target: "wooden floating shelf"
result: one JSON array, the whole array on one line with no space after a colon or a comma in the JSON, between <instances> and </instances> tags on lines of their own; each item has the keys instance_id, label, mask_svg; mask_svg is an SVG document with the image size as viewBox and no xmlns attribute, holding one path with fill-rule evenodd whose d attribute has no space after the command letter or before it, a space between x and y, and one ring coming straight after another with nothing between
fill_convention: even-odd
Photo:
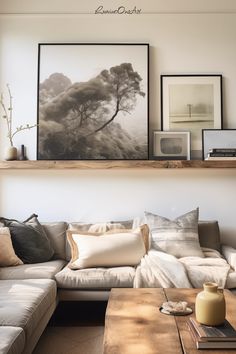
<instances>
[{"instance_id":1,"label":"wooden floating shelf","mask_svg":"<svg viewBox=\"0 0 236 354\"><path fill-rule=\"evenodd\" d=\"M202 160L167 160L163 161L155 160L110 160L98 160L80 161L76 160L70 161L68 160L64 161L58 160L54 161L36 160L28 160L24 161L0 161L0 169L23 170L55 170L78 169L148 169L162 169L171 168L175 169L192 168L236 168L236 160L201 161Z\"/></svg>"}]
</instances>

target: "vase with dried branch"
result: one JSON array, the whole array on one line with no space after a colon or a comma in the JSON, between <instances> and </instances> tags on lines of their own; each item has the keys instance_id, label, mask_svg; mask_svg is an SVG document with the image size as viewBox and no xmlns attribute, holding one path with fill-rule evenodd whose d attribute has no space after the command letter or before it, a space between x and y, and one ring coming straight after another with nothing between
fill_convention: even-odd
<instances>
[{"instance_id":1,"label":"vase with dried branch","mask_svg":"<svg viewBox=\"0 0 236 354\"><path fill-rule=\"evenodd\" d=\"M15 146L14 147L13 139L15 135L24 130L29 130L37 126L37 124L31 125L27 124L18 126L19 127L13 128L13 96L12 96L9 84L7 84L8 95L9 97L9 101L8 108L4 102L4 97L2 93L1 92L0 101L0 108L1 106L3 112L2 117L6 122L7 128L7 138L9 139L10 145L6 150L5 153L5 160L16 160L17 158L17 150Z\"/></svg>"}]
</instances>

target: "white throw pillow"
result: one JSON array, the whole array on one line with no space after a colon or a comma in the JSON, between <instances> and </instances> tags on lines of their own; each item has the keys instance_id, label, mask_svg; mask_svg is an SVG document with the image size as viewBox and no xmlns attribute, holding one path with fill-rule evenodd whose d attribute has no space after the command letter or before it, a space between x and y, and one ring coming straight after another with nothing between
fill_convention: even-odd
<instances>
[{"instance_id":1,"label":"white throw pillow","mask_svg":"<svg viewBox=\"0 0 236 354\"><path fill-rule=\"evenodd\" d=\"M68 231L67 235L71 248L72 257L69 266L72 269L78 269L94 267L134 266L137 265L146 252L144 241L144 234L146 235L148 231L147 225L143 225L135 230L116 230L101 234L97 233L88 233L84 232Z\"/></svg>"},{"instance_id":2,"label":"white throw pillow","mask_svg":"<svg viewBox=\"0 0 236 354\"><path fill-rule=\"evenodd\" d=\"M151 247L155 249L163 251L172 255L178 258L189 256L205 257L201 249L199 241L198 228L198 208L185 214L180 216L173 220L147 212L145 212L145 221L149 227L151 234Z\"/></svg>"},{"instance_id":3,"label":"white throw pillow","mask_svg":"<svg viewBox=\"0 0 236 354\"><path fill-rule=\"evenodd\" d=\"M10 232L8 227L0 227L0 267L13 266L19 265L24 263L17 257L13 248Z\"/></svg>"}]
</instances>

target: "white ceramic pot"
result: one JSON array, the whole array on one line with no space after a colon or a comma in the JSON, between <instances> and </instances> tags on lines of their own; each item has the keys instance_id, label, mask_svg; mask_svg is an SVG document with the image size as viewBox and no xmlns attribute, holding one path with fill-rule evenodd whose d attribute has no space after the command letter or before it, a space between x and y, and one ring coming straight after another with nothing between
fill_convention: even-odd
<instances>
[{"instance_id":1,"label":"white ceramic pot","mask_svg":"<svg viewBox=\"0 0 236 354\"><path fill-rule=\"evenodd\" d=\"M13 146L11 146L7 148L6 147L5 152L4 159L8 161L15 160L17 160L17 148Z\"/></svg>"}]
</instances>

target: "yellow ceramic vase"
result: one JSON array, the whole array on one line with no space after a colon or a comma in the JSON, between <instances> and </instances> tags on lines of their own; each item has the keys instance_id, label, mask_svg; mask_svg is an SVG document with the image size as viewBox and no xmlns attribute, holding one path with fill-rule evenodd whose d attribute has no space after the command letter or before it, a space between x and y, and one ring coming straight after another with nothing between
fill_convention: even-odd
<instances>
[{"instance_id":1,"label":"yellow ceramic vase","mask_svg":"<svg viewBox=\"0 0 236 354\"><path fill-rule=\"evenodd\" d=\"M219 325L223 323L225 319L226 309L225 300L223 290L218 289L218 285L215 283L207 282L203 284L204 290L199 293L196 298L196 302L195 307L196 318L198 322L205 325L214 326Z\"/></svg>"}]
</instances>

